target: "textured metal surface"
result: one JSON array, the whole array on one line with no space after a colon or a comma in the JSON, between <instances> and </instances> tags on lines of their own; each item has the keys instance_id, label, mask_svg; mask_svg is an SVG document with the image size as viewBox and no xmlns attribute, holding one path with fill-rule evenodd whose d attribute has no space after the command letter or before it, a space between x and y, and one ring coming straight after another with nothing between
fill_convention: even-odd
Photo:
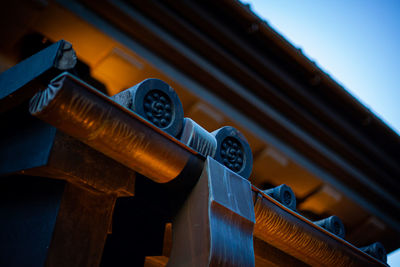
<instances>
[{"instance_id":1,"label":"textured metal surface","mask_svg":"<svg viewBox=\"0 0 400 267\"><path fill-rule=\"evenodd\" d=\"M385 266L384 264L363 252L344 240L339 238L322 228L317 226L307 219L287 208L272 198L261 191L253 187L257 194L254 207L256 219L256 223L254 229L254 235L258 238L266 242L292 256L312 266Z\"/></svg>"},{"instance_id":2,"label":"textured metal surface","mask_svg":"<svg viewBox=\"0 0 400 267\"><path fill-rule=\"evenodd\" d=\"M253 237L254 248L255 260L255 267L264 267L266 266L271 267L301 267L310 266L292 256L291 256L280 250L260 239L256 237Z\"/></svg>"},{"instance_id":3,"label":"textured metal surface","mask_svg":"<svg viewBox=\"0 0 400 267\"><path fill-rule=\"evenodd\" d=\"M217 142L214 136L207 131L191 119L189 118L184 118L184 125L180 139L181 142L189 146L200 153L204 156L214 157L216 150L217 146Z\"/></svg>"},{"instance_id":4,"label":"textured metal surface","mask_svg":"<svg viewBox=\"0 0 400 267\"><path fill-rule=\"evenodd\" d=\"M254 266L253 236L254 216L250 183L214 160L208 157L200 179L176 217L172 224L173 232L173 238L171 256L167 266Z\"/></svg>"},{"instance_id":5,"label":"textured metal surface","mask_svg":"<svg viewBox=\"0 0 400 267\"><path fill-rule=\"evenodd\" d=\"M47 89L38 93L30 100L30 113L101 152L117 161L157 182L167 182L178 176L185 166L191 156L199 157L198 153L176 140L136 114L121 106L106 96L67 73L63 73L50 83Z\"/></svg>"}]
</instances>

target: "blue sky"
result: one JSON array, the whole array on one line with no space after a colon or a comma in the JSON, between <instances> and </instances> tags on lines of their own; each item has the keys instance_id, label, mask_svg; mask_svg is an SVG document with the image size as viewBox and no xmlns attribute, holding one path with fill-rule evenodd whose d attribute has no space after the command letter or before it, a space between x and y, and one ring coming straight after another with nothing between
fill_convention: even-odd
<instances>
[{"instance_id":1,"label":"blue sky","mask_svg":"<svg viewBox=\"0 0 400 267\"><path fill-rule=\"evenodd\" d=\"M297 47L302 49L303 53L315 62L326 72L395 130L400 135L400 109L398 108L400 99L400 84L398 80L400 72L400 1L370 0L337 0L333 1L303 0L285 0L281 1L261 0L243 1L250 4L253 11L268 22L271 26Z\"/></svg>"},{"instance_id":2,"label":"blue sky","mask_svg":"<svg viewBox=\"0 0 400 267\"><path fill-rule=\"evenodd\" d=\"M400 76L400 1L376 0L338 0L332 1L310 0L283 0L279 1L263 0L243 0L242 2L250 4L253 11L295 46L302 49L304 54L317 63L317 65L332 77L368 108L376 114L394 130L400 134ZM391 266L400 266L400 248L397 251L389 255L388 262Z\"/></svg>"}]
</instances>

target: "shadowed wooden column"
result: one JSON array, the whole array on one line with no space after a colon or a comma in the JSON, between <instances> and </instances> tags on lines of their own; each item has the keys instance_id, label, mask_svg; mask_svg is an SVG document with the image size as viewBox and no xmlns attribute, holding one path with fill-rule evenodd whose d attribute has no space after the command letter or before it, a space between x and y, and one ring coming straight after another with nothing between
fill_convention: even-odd
<instances>
[{"instance_id":1,"label":"shadowed wooden column","mask_svg":"<svg viewBox=\"0 0 400 267\"><path fill-rule=\"evenodd\" d=\"M173 222L173 239L171 255L168 266L254 266L253 231L255 220L251 187L249 182L214 160L208 157L201 176L198 182Z\"/></svg>"},{"instance_id":2,"label":"shadowed wooden column","mask_svg":"<svg viewBox=\"0 0 400 267\"><path fill-rule=\"evenodd\" d=\"M106 194L71 184L67 184L64 193L47 257L46 266L99 266L108 230L110 226L116 196Z\"/></svg>"}]
</instances>

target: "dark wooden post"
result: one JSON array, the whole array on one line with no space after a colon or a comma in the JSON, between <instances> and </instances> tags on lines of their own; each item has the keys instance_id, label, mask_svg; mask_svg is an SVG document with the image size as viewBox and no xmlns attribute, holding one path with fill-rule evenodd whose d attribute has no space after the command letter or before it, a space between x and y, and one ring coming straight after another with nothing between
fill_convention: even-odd
<instances>
[{"instance_id":1,"label":"dark wooden post","mask_svg":"<svg viewBox=\"0 0 400 267\"><path fill-rule=\"evenodd\" d=\"M71 184L67 184L64 193L48 253L47 257L46 266L99 266L108 230L110 227L111 219L116 197L115 195L106 194Z\"/></svg>"},{"instance_id":2,"label":"dark wooden post","mask_svg":"<svg viewBox=\"0 0 400 267\"><path fill-rule=\"evenodd\" d=\"M109 231L116 197L122 196L133 196L135 185L135 173L129 169L73 138L42 122L28 114L22 106L0 115L0 123L9 126L0 133L0 174L5 176L2 181L2 203L3 219L0 218L0 236L6 246L0 250L0 265L5 266L17 265L48 266L99 266L106 238ZM54 180L46 179L41 177L48 177Z\"/></svg>"}]
</instances>

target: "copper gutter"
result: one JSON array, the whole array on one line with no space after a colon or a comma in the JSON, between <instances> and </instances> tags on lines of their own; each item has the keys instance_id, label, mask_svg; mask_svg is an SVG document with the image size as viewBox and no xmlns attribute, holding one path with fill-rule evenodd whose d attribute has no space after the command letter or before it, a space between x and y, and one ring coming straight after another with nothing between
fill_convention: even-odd
<instances>
[{"instance_id":1,"label":"copper gutter","mask_svg":"<svg viewBox=\"0 0 400 267\"><path fill-rule=\"evenodd\" d=\"M169 182L178 176L188 162L190 157L203 158L200 154L188 147L131 111L118 104L102 93L68 73L63 73L52 81L46 89L38 93L31 99L30 106L31 114L58 128L62 131L74 137L111 158L159 183Z\"/></svg>"},{"instance_id":2,"label":"copper gutter","mask_svg":"<svg viewBox=\"0 0 400 267\"><path fill-rule=\"evenodd\" d=\"M256 222L253 235L267 243L304 262L312 266L388 266L380 261L363 252L345 240L325 230L299 214L286 207L253 185L252 189L255 194L255 212Z\"/></svg>"}]
</instances>

